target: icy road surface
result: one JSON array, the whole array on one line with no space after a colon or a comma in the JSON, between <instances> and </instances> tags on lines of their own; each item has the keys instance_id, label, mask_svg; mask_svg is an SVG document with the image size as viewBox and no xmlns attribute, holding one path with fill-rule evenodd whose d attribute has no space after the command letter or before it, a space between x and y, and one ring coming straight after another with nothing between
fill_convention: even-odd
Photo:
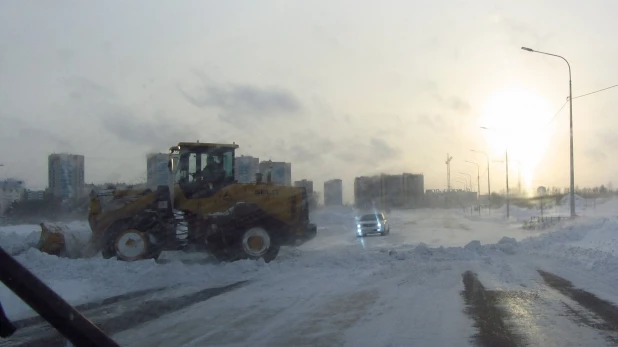
<instances>
[{"instance_id":1,"label":"icy road surface","mask_svg":"<svg viewBox=\"0 0 618 347\"><path fill-rule=\"evenodd\" d=\"M312 217L319 227L317 238L298 248L285 248L274 262L243 261L227 264L210 264L202 255L168 254L164 262L147 261L128 263L99 259L78 260L60 259L24 247L33 237L29 226L7 227L0 230L0 244L74 305L123 346L533 346L597 346L618 345L618 258L615 254L618 247L618 201L592 203L577 201L581 218L540 231L523 230L520 223L539 212L514 208L509 222L504 221L504 211L493 211L492 216L471 216L455 210L393 211L389 216L391 235L357 238L354 234L354 211L344 208L321 211ZM32 317L33 313L3 286L0 298L10 318L20 321L23 330L0 345L61 345L62 339ZM559 206L548 212L558 215L569 210ZM104 302L100 299L121 295ZM79 230L79 222L71 226Z\"/></svg>"}]
</instances>

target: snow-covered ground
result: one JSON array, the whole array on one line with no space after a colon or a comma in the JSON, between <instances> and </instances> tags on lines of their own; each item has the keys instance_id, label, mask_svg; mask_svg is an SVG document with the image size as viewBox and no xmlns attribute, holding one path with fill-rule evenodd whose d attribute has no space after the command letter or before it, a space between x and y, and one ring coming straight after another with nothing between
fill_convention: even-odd
<instances>
[{"instance_id":1,"label":"snow-covered ground","mask_svg":"<svg viewBox=\"0 0 618 347\"><path fill-rule=\"evenodd\" d=\"M538 269L566 278L576 286L611 302L618 303L618 200L590 202L577 199L578 218L543 230L526 230L521 227L523 221L539 215L538 211L511 207L511 220L505 221L505 208L478 216L458 210L431 210L393 211L388 217L391 224L391 235L357 238L354 232L356 211L342 207L318 211L311 217L318 226L318 237L297 248L284 248L276 260L268 264L258 261L242 261L226 264L186 261L190 255L166 254L167 262L144 261L129 263L100 259L61 259L25 247L38 241L38 226L0 227L0 245L70 302L76 304L142 289L171 285L189 288L216 287L243 280L249 281L239 288L116 333L112 337L123 346L245 346L339 345L360 346L438 346L475 344L471 338L480 328L466 311L466 302L462 298L462 274L472 270L486 289L516 294L505 302L511 306L511 322L531 345L572 345L591 346L606 345L603 332L586 328L560 313L564 304L578 309L578 304L572 299L562 297L544 283ZM10 318L21 318L34 314L3 285L0 289L0 300ZM569 215L567 201L544 212L551 215ZM72 223L73 230L87 229L86 224ZM531 304L528 294L538 298L542 304Z\"/></svg>"}]
</instances>

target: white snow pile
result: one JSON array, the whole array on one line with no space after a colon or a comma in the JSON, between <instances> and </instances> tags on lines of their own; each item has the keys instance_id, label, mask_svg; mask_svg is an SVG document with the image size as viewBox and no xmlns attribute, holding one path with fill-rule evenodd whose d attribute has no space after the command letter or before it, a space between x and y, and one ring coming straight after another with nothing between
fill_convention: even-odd
<instances>
[{"instance_id":1,"label":"white snow pile","mask_svg":"<svg viewBox=\"0 0 618 347\"><path fill-rule=\"evenodd\" d=\"M18 225L16 226L10 226L0 227L0 246L11 255L16 255L24 252L30 248L36 247L41 235L41 225ZM65 246L70 257L79 257L83 248L87 243L90 238L91 232L87 222L83 221L75 221L67 224L54 224L62 227L65 231Z\"/></svg>"},{"instance_id":2,"label":"white snow pile","mask_svg":"<svg viewBox=\"0 0 618 347\"><path fill-rule=\"evenodd\" d=\"M325 207L312 213L310 217L311 221L317 225L319 229L323 229L326 226L334 226L350 228L354 228L356 222L355 218L358 214L358 212L355 208L344 206L340 206L336 207Z\"/></svg>"},{"instance_id":3,"label":"white snow pile","mask_svg":"<svg viewBox=\"0 0 618 347\"><path fill-rule=\"evenodd\" d=\"M35 225L0 228L0 245L70 303L77 304L143 289L174 285L204 287L214 287L242 280L260 281L265 291L279 291L277 281L310 280L312 285L320 286L331 281L354 281L367 275L406 277L406 281L421 280L407 276L416 269L450 269L458 275L444 280L459 283L459 271L471 264L480 267L499 267L498 277L518 284L519 270L515 263L532 257L553 259L562 264L573 265L596 271L611 276L618 276L618 217L582 217L573 222L569 221L533 237L510 223L501 222L493 217L471 221L460 215L449 216L448 211L438 210L399 211L393 214L391 235L362 238L356 237L354 224L356 211L350 207L324 209L313 212L312 219L317 225L328 228L313 240L297 248L284 247L276 260L267 264L262 261L241 261L222 264L208 263L188 264L175 257L163 265L150 260L134 262L120 262L114 259L105 260L100 257L85 259L61 258L42 253L30 247L38 241L40 227ZM11 319L20 318L34 314L4 286L0 286L0 300ZM72 237L68 242L80 243L88 230L87 223L68 223ZM597 211L613 214L616 206L598 206ZM431 279L432 273L426 275L426 281Z\"/></svg>"},{"instance_id":4,"label":"white snow pile","mask_svg":"<svg viewBox=\"0 0 618 347\"><path fill-rule=\"evenodd\" d=\"M580 209L585 207L586 205L586 199L576 194L574 194L575 202L576 209ZM567 194L561 199L559 204L562 206L570 206L570 200L571 202L570 194Z\"/></svg>"},{"instance_id":5,"label":"white snow pile","mask_svg":"<svg viewBox=\"0 0 618 347\"><path fill-rule=\"evenodd\" d=\"M574 266L582 266L587 270L598 272L610 276L618 276L618 218L614 217L609 218L605 217L583 217L576 221L563 225L559 230L524 240L519 244L530 254L559 260L563 264Z\"/></svg>"},{"instance_id":6,"label":"white snow pile","mask_svg":"<svg viewBox=\"0 0 618 347\"><path fill-rule=\"evenodd\" d=\"M474 251L478 251L482 249L482 246L480 241L478 240L473 240L464 246L465 249Z\"/></svg>"},{"instance_id":7,"label":"white snow pile","mask_svg":"<svg viewBox=\"0 0 618 347\"><path fill-rule=\"evenodd\" d=\"M39 225L19 225L17 226L10 226L0 227L0 246L7 252L12 255L21 254L31 247L35 247L39 240L41 229Z\"/></svg>"},{"instance_id":8,"label":"white snow pile","mask_svg":"<svg viewBox=\"0 0 618 347\"><path fill-rule=\"evenodd\" d=\"M510 254L514 254L516 253L519 246L519 244L516 240L516 239L508 237L507 238L506 236L499 240L497 244L493 245L493 247L502 251L505 253Z\"/></svg>"}]
</instances>

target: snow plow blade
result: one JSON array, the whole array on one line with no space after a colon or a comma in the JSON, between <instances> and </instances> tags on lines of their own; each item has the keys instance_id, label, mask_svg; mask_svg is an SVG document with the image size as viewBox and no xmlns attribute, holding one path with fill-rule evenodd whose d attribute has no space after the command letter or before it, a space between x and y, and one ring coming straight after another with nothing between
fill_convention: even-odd
<instances>
[{"instance_id":1,"label":"snow plow blade","mask_svg":"<svg viewBox=\"0 0 618 347\"><path fill-rule=\"evenodd\" d=\"M62 226L56 224L52 224L40 223L41 229L41 233L37 248L42 252L54 255L63 257L67 256L67 252L65 238L65 231Z\"/></svg>"},{"instance_id":2,"label":"snow plow blade","mask_svg":"<svg viewBox=\"0 0 618 347\"><path fill-rule=\"evenodd\" d=\"M96 250L92 251L92 244L91 230L80 228L74 230L63 224L51 223L40 223L41 228L41 232L37 247L39 251L55 256L71 258L85 258L90 257L96 254Z\"/></svg>"}]
</instances>

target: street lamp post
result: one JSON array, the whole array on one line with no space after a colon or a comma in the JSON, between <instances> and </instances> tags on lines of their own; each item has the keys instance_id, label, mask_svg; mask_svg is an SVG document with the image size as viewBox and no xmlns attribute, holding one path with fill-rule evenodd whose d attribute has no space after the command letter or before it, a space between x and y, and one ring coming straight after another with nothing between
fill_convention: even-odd
<instances>
[{"instance_id":1,"label":"street lamp post","mask_svg":"<svg viewBox=\"0 0 618 347\"><path fill-rule=\"evenodd\" d=\"M469 186L471 190L472 188L472 179L471 175L468 174L463 172L458 172L463 175L467 175L469 179Z\"/></svg>"},{"instance_id":2,"label":"street lamp post","mask_svg":"<svg viewBox=\"0 0 618 347\"><path fill-rule=\"evenodd\" d=\"M507 220L509 219L510 215L510 203L509 190L508 171L509 173L508 164L508 149L505 150L506 171L506 198L507 216Z\"/></svg>"},{"instance_id":3,"label":"street lamp post","mask_svg":"<svg viewBox=\"0 0 618 347\"><path fill-rule=\"evenodd\" d=\"M476 165L477 167L477 196L479 207L479 217L481 213L480 194L480 167L477 163L469 161L465 161L465 162Z\"/></svg>"},{"instance_id":4,"label":"street lamp post","mask_svg":"<svg viewBox=\"0 0 618 347\"><path fill-rule=\"evenodd\" d=\"M506 163L506 198L507 216L507 220L509 219L510 215L510 205L508 177L508 143L505 149ZM480 127L483 129L488 130L492 130L492 129L485 127Z\"/></svg>"},{"instance_id":5,"label":"street lamp post","mask_svg":"<svg viewBox=\"0 0 618 347\"><path fill-rule=\"evenodd\" d=\"M508 148L505 153L506 159L505 161L499 160L495 160L495 162L499 162L502 163L502 162L506 163L506 195L507 215L507 220L509 217L510 213L510 209L509 188L508 169Z\"/></svg>"},{"instance_id":6,"label":"street lamp post","mask_svg":"<svg viewBox=\"0 0 618 347\"><path fill-rule=\"evenodd\" d=\"M489 213L490 215L491 213L491 198L490 179L490 171L489 156L484 152L473 150L471 150L472 152L484 154L486 156L487 162L487 175L488 193Z\"/></svg>"},{"instance_id":7,"label":"street lamp post","mask_svg":"<svg viewBox=\"0 0 618 347\"><path fill-rule=\"evenodd\" d=\"M521 49L529 52L539 53L560 58L566 62L568 67L569 75L569 96L570 118L570 208L571 218L575 218L575 203L574 170L574 165L573 142L573 124L572 101L572 85L571 70L569 62L563 57L558 55L539 51L534 50L526 47L522 47Z\"/></svg>"}]
</instances>

